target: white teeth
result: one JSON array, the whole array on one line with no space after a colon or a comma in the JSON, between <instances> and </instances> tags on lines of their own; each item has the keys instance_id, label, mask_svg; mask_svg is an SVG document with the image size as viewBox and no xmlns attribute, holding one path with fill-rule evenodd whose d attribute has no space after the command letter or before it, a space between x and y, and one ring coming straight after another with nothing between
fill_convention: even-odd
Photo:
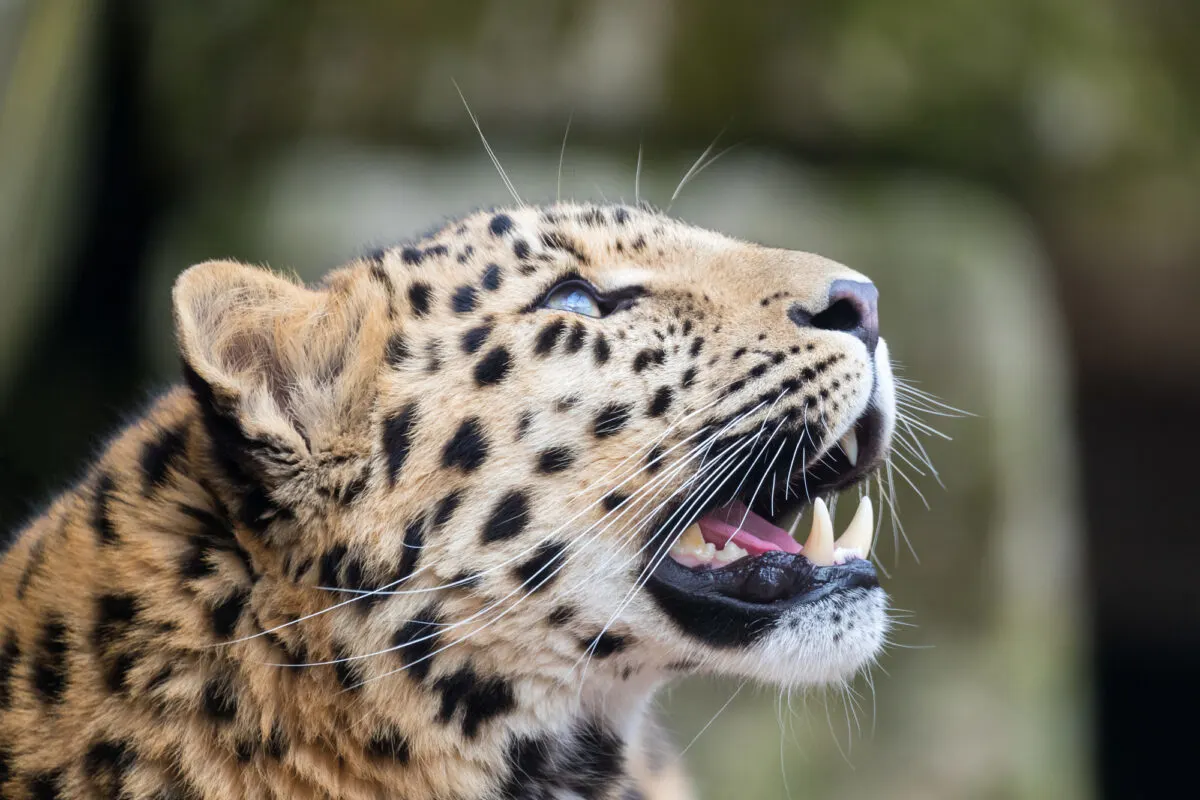
<instances>
[{"instance_id":1,"label":"white teeth","mask_svg":"<svg viewBox=\"0 0 1200 800\"><path fill-rule=\"evenodd\" d=\"M834 559L836 563L843 563L853 557L865 559L869 556L871 550L874 528L873 508L869 497L865 496L860 498L858 507L853 518L842 535L834 544Z\"/></svg>"},{"instance_id":2,"label":"white teeth","mask_svg":"<svg viewBox=\"0 0 1200 800\"><path fill-rule=\"evenodd\" d=\"M716 565L723 566L745 557L750 554L746 550L732 542L727 542L723 549L717 551L713 560Z\"/></svg>"},{"instance_id":3,"label":"white teeth","mask_svg":"<svg viewBox=\"0 0 1200 800\"><path fill-rule=\"evenodd\" d=\"M852 428L840 440L839 445L846 455L851 466L856 466L858 458L858 445L856 431Z\"/></svg>"},{"instance_id":4,"label":"white teeth","mask_svg":"<svg viewBox=\"0 0 1200 800\"><path fill-rule=\"evenodd\" d=\"M803 555L811 562L818 565L830 565L834 563L834 550L833 527L827 507L821 498L817 498L813 504L813 521L809 535L803 546Z\"/></svg>"},{"instance_id":5,"label":"white teeth","mask_svg":"<svg viewBox=\"0 0 1200 800\"><path fill-rule=\"evenodd\" d=\"M705 541L698 524L692 524L679 538L671 548L671 554L679 561L689 566L708 565L718 568L724 566L747 556L749 552L732 542L725 543L724 547L719 549L712 543Z\"/></svg>"},{"instance_id":6,"label":"white teeth","mask_svg":"<svg viewBox=\"0 0 1200 800\"><path fill-rule=\"evenodd\" d=\"M671 553L680 557L694 559L701 562L709 562L715 557L716 551L714 546L704 540L698 524L692 524L679 538L671 548Z\"/></svg>"}]
</instances>

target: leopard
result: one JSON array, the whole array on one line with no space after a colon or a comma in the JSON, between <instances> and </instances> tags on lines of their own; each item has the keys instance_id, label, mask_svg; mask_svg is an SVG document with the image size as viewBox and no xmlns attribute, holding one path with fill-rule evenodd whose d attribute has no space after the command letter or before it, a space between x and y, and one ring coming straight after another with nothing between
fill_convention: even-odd
<instances>
[{"instance_id":1,"label":"leopard","mask_svg":"<svg viewBox=\"0 0 1200 800\"><path fill-rule=\"evenodd\" d=\"M306 798L488 800L687 798L697 792L653 706L659 689L690 676L716 676L782 687L817 686L847 680L878 656L887 638L889 604L870 557L873 512L867 500L835 543L826 500L870 477L888 455L896 413L891 361L879 329L878 290L866 276L822 256L750 243L688 224L645 204L558 203L481 209L401 244L365 251L316 283L237 261L208 261L181 271L170 295L182 378L111 439L76 481L15 535L0 561L0 795L7 798ZM812 510L812 529L804 543L792 536L787 520Z\"/></svg>"}]
</instances>

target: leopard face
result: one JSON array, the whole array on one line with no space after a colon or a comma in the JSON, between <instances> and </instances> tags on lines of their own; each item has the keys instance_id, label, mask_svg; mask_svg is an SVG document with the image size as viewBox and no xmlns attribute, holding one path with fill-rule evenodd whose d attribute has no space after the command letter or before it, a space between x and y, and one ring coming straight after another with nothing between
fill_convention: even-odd
<instances>
[{"instance_id":1,"label":"leopard face","mask_svg":"<svg viewBox=\"0 0 1200 800\"><path fill-rule=\"evenodd\" d=\"M386 704L395 674L435 678L496 669L568 686L586 675L655 680L672 672L710 671L789 685L842 680L877 654L886 631L885 598L870 564L870 509L847 547L833 547L819 498L862 481L886 456L895 412L887 346L879 334L875 289L865 277L826 258L743 243L642 209L562 205L484 212L451 224L418 243L374 252L310 290L256 268L219 262L193 267L177 283L175 301L182 356L213 442L214 481L244 529L245 547L270 586L258 615L273 630L317 625L351 684ZM782 530L785 521L812 503L819 530L803 549Z\"/></svg>"}]
</instances>

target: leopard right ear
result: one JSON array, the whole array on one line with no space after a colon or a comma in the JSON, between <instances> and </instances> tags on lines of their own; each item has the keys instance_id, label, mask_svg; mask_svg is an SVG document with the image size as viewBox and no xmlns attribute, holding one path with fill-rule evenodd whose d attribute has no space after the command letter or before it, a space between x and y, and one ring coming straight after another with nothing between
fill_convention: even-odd
<instances>
[{"instance_id":1,"label":"leopard right ear","mask_svg":"<svg viewBox=\"0 0 1200 800\"><path fill-rule=\"evenodd\" d=\"M297 473L315 451L336 449L359 426L366 425L371 388L384 345L386 327L377 294L350 279L334 283L331 288L314 290L265 269L232 262L208 262L187 269L174 284L173 302L178 341L187 380L203 409L209 429L223 459L259 477L268 487ZM370 324L374 315L382 317L378 324Z\"/></svg>"}]
</instances>

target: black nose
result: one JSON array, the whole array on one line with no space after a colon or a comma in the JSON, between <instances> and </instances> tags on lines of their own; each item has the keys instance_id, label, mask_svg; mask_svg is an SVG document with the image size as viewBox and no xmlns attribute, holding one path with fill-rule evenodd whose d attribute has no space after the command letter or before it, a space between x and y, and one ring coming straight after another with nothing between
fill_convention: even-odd
<instances>
[{"instance_id":1,"label":"black nose","mask_svg":"<svg viewBox=\"0 0 1200 800\"><path fill-rule=\"evenodd\" d=\"M845 280L836 280L831 284L825 307L815 314L808 312L798 304L793 304L788 311L789 318L798 326L847 332L854 335L864 342L869 352L873 354L879 337L878 302L878 291L874 283Z\"/></svg>"}]
</instances>

